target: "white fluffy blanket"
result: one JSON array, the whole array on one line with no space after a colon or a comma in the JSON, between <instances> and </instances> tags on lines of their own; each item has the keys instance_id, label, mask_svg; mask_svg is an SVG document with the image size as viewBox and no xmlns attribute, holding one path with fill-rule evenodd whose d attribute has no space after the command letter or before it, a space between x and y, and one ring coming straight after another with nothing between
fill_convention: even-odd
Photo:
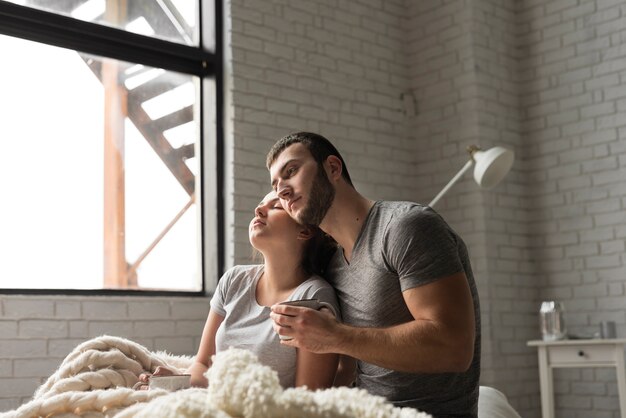
<instances>
[{"instance_id":1,"label":"white fluffy blanket","mask_svg":"<svg viewBox=\"0 0 626 418\"><path fill-rule=\"evenodd\" d=\"M208 389L194 388L171 393L163 390L136 391L131 389L142 372L153 372L157 366L165 365L180 372L191 364L192 358L151 352L141 345L118 337L103 336L85 342L77 347L67 356L58 369L36 392L32 400L15 410L0 415L1 418L34 417L83 417L87 418L174 417L251 417L318 418L340 417L379 418L433 418L429 415L409 408L395 408L383 398L371 395L363 390L345 387L311 391L301 388L282 389L277 374L270 368L259 363L257 358L249 351L234 349L219 353L213 358L213 365L207 373L210 384Z\"/></svg>"}]
</instances>

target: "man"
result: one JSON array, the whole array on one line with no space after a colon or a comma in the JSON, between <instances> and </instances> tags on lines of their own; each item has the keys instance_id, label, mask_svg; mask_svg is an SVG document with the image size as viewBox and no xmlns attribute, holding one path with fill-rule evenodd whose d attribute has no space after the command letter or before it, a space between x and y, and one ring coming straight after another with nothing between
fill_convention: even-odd
<instances>
[{"instance_id":1,"label":"man","mask_svg":"<svg viewBox=\"0 0 626 418\"><path fill-rule=\"evenodd\" d=\"M337 241L339 248L328 265L326 277L336 289L345 323L340 323L326 313L299 307L274 305L271 316L278 334L293 338L281 344L321 353L335 352L357 360L356 385L376 395L384 396L396 406L413 407L438 417L476 417L480 368L480 321L478 297L466 248L460 237L431 208L410 202L372 201L359 194L353 186L343 158L327 139L317 134L302 132L283 137L270 150L267 161L271 182L288 214L301 223L317 225Z\"/></svg>"}]
</instances>

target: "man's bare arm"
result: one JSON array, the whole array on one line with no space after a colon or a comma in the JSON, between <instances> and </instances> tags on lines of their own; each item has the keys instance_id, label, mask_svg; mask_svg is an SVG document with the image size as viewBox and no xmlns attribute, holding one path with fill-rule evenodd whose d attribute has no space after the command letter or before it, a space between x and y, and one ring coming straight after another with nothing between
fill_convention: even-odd
<instances>
[{"instance_id":1,"label":"man's bare arm","mask_svg":"<svg viewBox=\"0 0 626 418\"><path fill-rule=\"evenodd\" d=\"M475 335L475 324L474 311L470 289L465 274L461 272L403 292L404 300L414 318L413 321L387 328L360 328L342 324L327 316L314 311L293 307L283 308L273 307L272 317L275 322L275 329L280 334L293 336L293 340L281 342L282 344L303 348L316 352L334 352L350 356L372 364L399 371L419 373L431 373L462 372L468 369L472 361Z\"/></svg>"}]
</instances>

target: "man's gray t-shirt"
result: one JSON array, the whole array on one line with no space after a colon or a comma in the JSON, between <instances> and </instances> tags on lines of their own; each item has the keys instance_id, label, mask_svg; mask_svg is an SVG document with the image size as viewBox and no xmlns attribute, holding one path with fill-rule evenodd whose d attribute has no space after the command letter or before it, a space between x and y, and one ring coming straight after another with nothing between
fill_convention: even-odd
<instances>
[{"instance_id":1,"label":"man's gray t-shirt","mask_svg":"<svg viewBox=\"0 0 626 418\"><path fill-rule=\"evenodd\" d=\"M231 268L221 278L210 304L212 310L225 318L218 329L215 337L216 353L232 347L248 349L257 355L261 363L271 367L277 371L281 385L286 388L295 386L296 360L296 348L281 345L279 337L273 329L273 322L270 317L270 307L259 305L256 299L256 286L263 272L263 265L244 265ZM321 277L314 275L298 286L286 300L313 299L318 299L331 305L336 316L340 318L337 300L333 288Z\"/></svg>"},{"instance_id":2,"label":"man's gray t-shirt","mask_svg":"<svg viewBox=\"0 0 626 418\"><path fill-rule=\"evenodd\" d=\"M403 291L430 283L438 279L463 271L467 277L473 300L476 328L473 359L469 370L463 373L415 374L394 371L361 361L357 362L357 386L373 394L385 397L397 406L412 407L439 417L476 417L480 368L480 312L478 295L466 247L461 239L436 212L429 208L415 203L378 201L371 208L355 244L349 264L346 260L340 247L330 262L326 278L336 289L344 323L360 327L387 327L408 322L414 319L403 299Z\"/></svg>"}]
</instances>

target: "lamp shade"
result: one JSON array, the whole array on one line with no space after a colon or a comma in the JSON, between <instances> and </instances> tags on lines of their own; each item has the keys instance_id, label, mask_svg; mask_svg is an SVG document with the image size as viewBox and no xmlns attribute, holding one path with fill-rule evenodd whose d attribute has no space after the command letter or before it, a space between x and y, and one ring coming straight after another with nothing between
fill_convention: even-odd
<instances>
[{"instance_id":1,"label":"lamp shade","mask_svg":"<svg viewBox=\"0 0 626 418\"><path fill-rule=\"evenodd\" d=\"M477 150L472 153L472 157L475 162L474 174L474 178L477 184L483 188L488 189L494 187L504 178L511 168L514 160L514 152L501 146L497 146L485 151Z\"/></svg>"}]
</instances>

